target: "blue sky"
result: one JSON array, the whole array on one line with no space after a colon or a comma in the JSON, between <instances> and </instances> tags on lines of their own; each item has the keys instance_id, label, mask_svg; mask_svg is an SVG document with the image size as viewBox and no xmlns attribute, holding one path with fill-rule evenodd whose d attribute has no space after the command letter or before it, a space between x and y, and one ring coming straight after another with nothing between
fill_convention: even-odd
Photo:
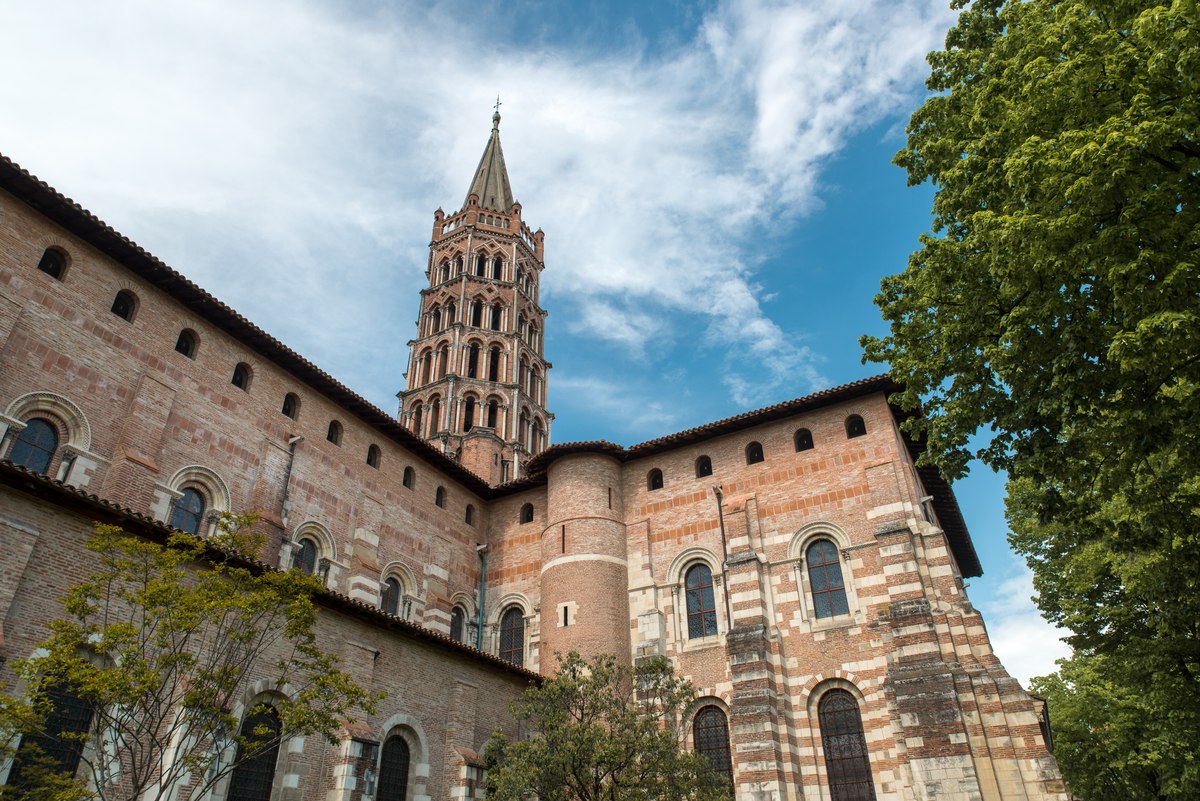
<instances>
[{"instance_id":1,"label":"blue sky","mask_svg":"<svg viewBox=\"0 0 1200 801\"><path fill-rule=\"evenodd\" d=\"M514 191L529 225L547 232L542 304L550 310L546 334L553 441L605 438L627 445L880 372L862 364L858 336L885 330L872 300L882 276L899 271L930 220L931 187L910 188L890 159L903 143L904 123L924 97L925 53L939 46L953 17L943 2L904 0L839 3L715 0L711 2L511 2L369 3L249 0L186 5L114 0L13 4L3 12L7 46L0 51L0 149L383 408L393 412L415 320L434 208L458 209L489 132L493 99L502 97L502 139ZM1005 545L1002 480L979 469L955 486L987 574L970 588L1002 660L1021 679L1049 671L1065 649L1031 606L1029 574Z\"/></svg>"}]
</instances>

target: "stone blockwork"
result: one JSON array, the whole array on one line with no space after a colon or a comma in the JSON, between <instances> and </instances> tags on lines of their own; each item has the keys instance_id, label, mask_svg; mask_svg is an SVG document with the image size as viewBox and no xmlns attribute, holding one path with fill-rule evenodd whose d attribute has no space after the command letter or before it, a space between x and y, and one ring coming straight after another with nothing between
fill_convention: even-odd
<instances>
[{"instance_id":1,"label":"stone blockwork","mask_svg":"<svg viewBox=\"0 0 1200 801\"><path fill-rule=\"evenodd\" d=\"M720 711L738 799L829 799L831 746L862 754L863 787L878 799L1060 799L1066 796L1040 730L1040 708L1000 666L963 581L981 570L950 488L934 471L914 466L920 448L900 434L901 412L886 401L895 384L883 375L627 448L599 441L538 448L510 423L474 427L445 442L379 410L44 184L0 159L0 458L8 458L31 420L45 420L58 437L46 474L155 521L171 522L197 492L205 507L198 533L210 531L212 511L258 510L272 537L267 562L319 571L335 595L390 614L322 613L322 642L388 696L387 713L354 729L337 749L295 743L277 765L278 798L357 801L382 737L393 729L415 739L411 798L472 798L482 777L478 754L491 728L508 725L502 708L530 676L492 658L505 642L524 669L552 672L555 652L614 653L626 661L663 654L698 688L702 707ZM444 383L462 402L448 419L464 421L467 390L519 400L534 387L519 366L522 353L543 373L530 415L545 413L540 307L536 305L543 241L520 222L520 209L484 206L473 191L462 212L437 218L430 282L441 285L439 248L463 241L464 271L477 240L488 242L483 276L449 273L447 287L493 289L527 312L525 333L505 322L504 380L472 377L459 339ZM28 655L59 608L56 594L87 569L74 555L84 519L45 482L3 491L0 524L6 546L0 568L0 647L8 660ZM522 282L490 272L503 252L537 262ZM57 278L37 268L47 248L62 253L67 268ZM412 362L403 413L428 393ZM835 706L853 733L829 740ZM505 459L521 461L520 479L501 484ZM134 300L130 314L112 311L121 291ZM438 307L466 308L438 287ZM480 185L503 194L504 182L485 176ZM446 333L422 328L421 347ZM478 328L459 317L453 333Z\"/></svg>"}]
</instances>

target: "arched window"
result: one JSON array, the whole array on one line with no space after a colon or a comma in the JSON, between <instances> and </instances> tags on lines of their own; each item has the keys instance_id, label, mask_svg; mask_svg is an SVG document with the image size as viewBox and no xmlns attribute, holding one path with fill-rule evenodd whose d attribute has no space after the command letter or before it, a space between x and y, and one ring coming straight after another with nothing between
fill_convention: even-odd
<instances>
[{"instance_id":1,"label":"arched window","mask_svg":"<svg viewBox=\"0 0 1200 801\"><path fill-rule=\"evenodd\" d=\"M468 432L475 426L476 400L473 396L468 396L465 403L463 427L463 432Z\"/></svg>"},{"instance_id":2,"label":"arched window","mask_svg":"<svg viewBox=\"0 0 1200 801\"><path fill-rule=\"evenodd\" d=\"M845 426L847 438L854 438L864 436L867 432L866 426L862 417L858 415L850 415L845 422Z\"/></svg>"},{"instance_id":3,"label":"arched window","mask_svg":"<svg viewBox=\"0 0 1200 801\"><path fill-rule=\"evenodd\" d=\"M270 801L279 749L278 741L281 729L278 712L271 705L261 705L245 718L239 733L243 741L239 742L236 756L237 764L231 775L227 801Z\"/></svg>"},{"instance_id":4,"label":"arched window","mask_svg":"<svg viewBox=\"0 0 1200 801\"><path fill-rule=\"evenodd\" d=\"M441 330L441 312L439 308L435 307L430 311L430 333L435 333Z\"/></svg>"},{"instance_id":5,"label":"arched window","mask_svg":"<svg viewBox=\"0 0 1200 801\"><path fill-rule=\"evenodd\" d=\"M327 441L340 446L343 432L342 425L336 420L331 420L327 430Z\"/></svg>"},{"instance_id":6,"label":"arched window","mask_svg":"<svg viewBox=\"0 0 1200 801\"><path fill-rule=\"evenodd\" d=\"M690 567L685 576L685 586L688 632L689 639L714 635L718 632L712 574L707 564L700 563Z\"/></svg>"},{"instance_id":7,"label":"arched window","mask_svg":"<svg viewBox=\"0 0 1200 801\"><path fill-rule=\"evenodd\" d=\"M440 379L446 376L448 368L448 363L449 349L448 345L442 345L437 354L437 363L438 367L437 376Z\"/></svg>"},{"instance_id":8,"label":"arched window","mask_svg":"<svg viewBox=\"0 0 1200 801\"><path fill-rule=\"evenodd\" d=\"M406 466L403 473L403 486L408 489L413 489L415 484L415 470L410 466Z\"/></svg>"},{"instance_id":9,"label":"arched window","mask_svg":"<svg viewBox=\"0 0 1200 801\"><path fill-rule=\"evenodd\" d=\"M503 271L503 261L500 257L496 257L492 263L492 278L498 280L502 279Z\"/></svg>"},{"instance_id":10,"label":"arched window","mask_svg":"<svg viewBox=\"0 0 1200 801\"><path fill-rule=\"evenodd\" d=\"M184 487L180 496L174 502L169 523L174 528L192 534L199 534L204 515L206 505L204 496L195 487Z\"/></svg>"},{"instance_id":11,"label":"arched window","mask_svg":"<svg viewBox=\"0 0 1200 801\"><path fill-rule=\"evenodd\" d=\"M541 452L545 446L545 432L543 424L540 419L536 419L533 424L533 430L532 434L533 440L533 451L536 453Z\"/></svg>"},{"instance_id":12,"label":"arched window","mask_svg":"<svg viewBox=\"0 0 1200 801\"><path fill-rule=\"evenodd\" d=\"M180 332L174 350L191 359L195 358L197 350L198 340L195 332L189 329L185 329Z\"/></svg>"},{"instance_id":13,"label":"arched window","mask_svg":"<svg viewBox=\"0 0 1200 801\"><path fill-rule=\"evenodd\" d=\"M466 504L464 515L464 520L467 525L474 525L475 521L475 507L471 504Z\"/></svg>"},{"instance_id":14,"label":"arched window","mask_svg":"<svg viewBox=\"0 0 1200 801\"><path fill-rule=\"evenodd\" d=\"M409 745L402 736L392 735L384 742L381 751L379 778L378 801L406 801L411 758Z\"/></svg>"},{"instance_id":15,"label":"arched window","mask_svg":"<svg viewBox=\"0 0 1200 801\"><path fill-rule=\"evenodd\" d=\"M60 251L54 248L50 248L45 251L38 264L38 269L58 280L62 280L65 275L67 264L65 255Z\"/></svg>"},{"instance_id":16,"label":"arched window","mask_svg":"<svg viewBox=\"0 0 1200 801\"><path fill-rule=\"evenodd\" d=\"M93 714L92 705L69 689L57 686L46 690L45 700L49 702L49 711L46 717L43 732L22 737L8 774L7 783L13 789L29 789L33 782L24 775L26 771L48 769L60 775L73 776L79 767L85 742L78 737L90 731Z\"/></svg>"},{"instance_id":17,"label":"arched window","mask_svg":"<svg viewBox=\"0 0 1200 801\"><path fill-rule=\"evenodd\" d=\"M316 571L318 556L318 546L313 540L306 537L299 540L293 553L292 567L299 570L307 575L313 575Z\"/></svg>"},{"instance_id":18,"label":"arched window","mask_svg":"<svg viewBox=\"0 0 1200 801\"><path fill-rule=\"evenodd\" d=\"M438 486L435 492L435 504L441 508L445 508L446 502L446 493L444 487Z\"/></svg>"},{"instance_id":19,"label":"arched window","mask_svg":"<svg viewBox=\"0 0 1200 801\"><path fill-rule=\"evenodd\" d=\"M794 440L795 450L798 452L813 449L814 445L812 433L808 428L801 428L794 433Z\"/></svg>"},{"instance_id":20,"label":"arched window","mask_svg":"<svg viewBox=\"0 0 1200 801\"><path fill-rule=\"evenodd\" d=\"M489 351L488 380L493 381L499 381L500 351L499 347L492 347Z\"/></svg>"},{"instance_id":21,"label":"arched window","mask_svg":"<svg viewBox=\"0 0 1200 801\"><path fill-rule=\"evenodd\" d=\"M110 310L113 314L127 321L132 322L137 306L137 300L135 295L131 292L127 290L121 290L116 294Z\"/></svg>"},{"instance_id":22,"label":"arched window","mask_svg":"<svg viewBox=\"0 0 1200 801\"><path fill-rule=\"evenodd\" d=\"M394 577L388 577L384 582L381 589L381 602L380 604L382 611L392 615L397 615L399 611L402 592L402 587L399 581Z\"/></svg>"},{"instance_id":23,"label":"arched window","mask_svg":"<svg viewBox=\"0 0 1200 801\"><path fill-rule=\"evenodd\" d=\"M434 397L430 403L429 414L429 434L432 435L440 430L440 397Z\"/></svg>"},{"instance_id":24,"label":"arched window","mask_svg":"<svg viewBox=\"0 0 1200 801\"><path fill-rule=\"evenodd\" d=\"M471 309L471 325L475 327L482 327L483 301L476 299L478 300L473 301Z\"/></svg>"},{"instance_id":25,"label":"arched window","mask_svg":"<svg viewBox=\"0 0 1200 801\"><path fill-rule=\"evenodd\" d=\"M498 303L493 305L491 309L490 326L491 329L497 331L501 330L502 313L503 307Z\"/></svg>"},{"instance_id":26,"label":"arched window","mask_svg":"<svg viewBox=\"0 0 1200 801\"><path fill-rule=\"evenodd\" d=\"M25 427L16 437L8 458L13 462L37 473L47 474L52 463L59 444L58 430L53 424L43 418L33 418L28 420Z\"/></svg>"},{"instance_id":27,"label":"arched window","mask_svg":"<svg viewBox=\"0 0 1200 801\"><path fill-rule=\"evenodd\" d=\"M231 384L236 387L244 391L248 391L251 378L251 370L248 364L244 363L238 363L235 367L231 379Z\"/></svg>"},{"instance_id":28,"label":"arched window","mask_svg":"<svg viewBox=\"0 0 1200 801\"><path fill-rule=\"evenodd\" d=\"M862 720L857 701L851 693L840 689L832 689L821 698L818 708L819 723L831 798L835 801L874 801L875 795Z\"/></svg>"},{"instance_id":29,"label":"arched window","mask_svg":"<svg viewBox=\"0 0 1200 801\"><path fill-rule=\"evenodd\" d=\"M647 476L647 488L651 491L662 489L664 485L663 474L661 470L657 468L650 470Z\"/></svg>"},{"instance_id":30,"label":"arched window","mask_svg":"<svg viewBox=\"0 0 1200 801\"><path fill-rule=\"evenodd\" d=\"M482 253L477 256L475 274L482 277L486 275L487 255Z\"/></svg>"},{"instance_id":31,"label":"arched window","mask_svg":"<svg viewBox=\"0 0 1200 801\"><path fill-rule=\"evenodd\" d=\"M519 521L522 524L530 523L533 522L534 514L534 509L532 503L526 503L521 507Z\"/></svg>"},{"instance_id":32,"label":"arched window","mask_svg":"<svg viewBox=\"0 0 1200 801\"><path fill-rule=\"evenodd\" d=\"M498 412L499 404L495 399L489 401L487 409L487 426L490 428L495 429L498 421Z\"/></svg>"},{"instance_id":33,"label":"arched window","mask_svg":"<svg viewBox=\"0 0 1200 801\"><path fill-rule=\"evenodd\" d=\"M717 706L705 706L696 713L693 722L693 739L695 751L708 759L710 765L714 771L724 777L731 791L733 786L732 763L728 725L725 713Z\"/></svg>"},{"instance_id":34,"label":"arched window","mask_svg":"<svg viewBox=\"0 0 1200 801\"><path fill-rule=\"evenodd\" d=\"M423 435L422 423L423 409L421 402L416 402L412 408L411 419L411 430L419 437Z\"/></svg>"},{"instance_id":35,"label":"arched window","mask_svg":"<svg viewBox=\"0 0 1200 801\"><path fill-rule=\"evenodd\" d=\"M825 539L818 539L808 546L805 555L815 616L819 619L847 614L849 611L838 551L833 542Z\"/></svg>"},{"instance_id":36,"label":"arched window","mask_svg":"<svg viewBox=\"0 0 1200 801\"><path fill-rule=\"evenodd\" d=\"M300 402L298 396L293 393L286 393L281 410L284 415L292 419L297 419L300 406Z\"/></svg>"},{"instance_id":37,"label":"arched window","mask_svg":"<svg viewBox=\"0 0 1200 801\"><path fill-rule=\"evenodd\" d=\"M452 610L450 629L450 634L451 638L460 643L465 642L465 613L462 607L455 606Z\"/></svg>"},{"instance_id":38,"label":"arched window","mask_svg":"<svg viewBox=\"0 0 1200 801\"><path fill-rule=\"evenodd\" d=\"M428 384L432 378L432 354L427 349L424 353L421 359L421 373L420 384Z\"/></svg>"},{"instance_id":39,"label":"arched window","mask_svg":"<svg viewBox=\"0 0 1200 801\"><path fill-rule=\"evenodd\" d=\"M752 464L760 463L764 461L764 455L762 445L758 442L752 442L746 446L745 452L747 465Z\"/></svg>"},{"instance_id":40,"label":"arched window","mask_svg":"<svg viewBox=\"0 0 1200 801\"><path fill-rule=\"evenodd\" d=\"M366 459L366 463L370 466L377 469L379 468L381 460L381 450L377 445L373 444L369 446Z\"/></svg>"},{"instance_id":41,"label":"arched window","mask_svg":"<svg viewBox=\"0 0 1200 801\"><path fill-rule=\"evenodd\" d=\"M469 348L468 355L468 360L467 375L471 378L476 378L478 374L479 346L477 343L472 343Z\"/></svg>"},{"instance_id":42,"label":"arched window","mask_svg":"<svg viewBox=\"0 0 1200 801\"><path fill-rule=\"evenodd\" d=\"M453 301L449 301L446 305L444 321L445 327L449 327L453 325L457 322L457 306Z\"/></svg>"},{"instance_id":43,"label":"arched window","mask_svg":"<svg viewBox=\"0 0 1200 801\"><path fill-rule=\"evenodd\" d=\"M500 634L499 657L518 666L523 665L524 647L524 619L522 611L519 607L512 606L505 611L501 619Z\"/></svg>"},{"instance_id":44,"label":"arched window","mask_svg":"<svg viewBox=\"0 0 1200 801\"><path fill-rule=\"evenodd\" d=\"M713 471L711 459L706 455L702 455L696 459L695 466L695 476L698 478L711 476Z\"/></svg>"}]
</instances>

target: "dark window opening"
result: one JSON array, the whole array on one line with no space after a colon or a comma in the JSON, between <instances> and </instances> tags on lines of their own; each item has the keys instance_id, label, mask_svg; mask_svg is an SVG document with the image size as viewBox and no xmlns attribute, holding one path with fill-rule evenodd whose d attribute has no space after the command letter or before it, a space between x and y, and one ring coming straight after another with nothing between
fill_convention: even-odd
<instances>
[{"instance_id":1,"label":"dark window opening","mask_svg":"<svg viewBox=\"0 0 1200 801\"><path fill-rule=\"evenodd\" d=\"M185 487L180 497L174 501L171 517L169 522L172 527L191 534L199 534L205 510L205 500L202 494L196 489L192 487Z\"/></svg>"},{"instance_id":2,"label":"dark window opening","mask_svg":"<svg viewBox=\"0 0 1200 801\"><path fill-rule=\"evenodd\" d=\"M65 275L67 263L65 257L62 252L55 249L46 249L38 264L38 269L43 272L58 280L62 280Z\"/></svg>"},{"instance_id":3,"label":"dark window opening","mask_svg":"<svg viewBox=\"0 0 1200 801\"><path fill-rule=\"evenodd\" d=\"M175 346L176 351L189 358L194 359L197 351L197 338L194 332L189 329L184 329L180 333Z\"/></svg>"},{"instance_id":4,"label":"dark window opening","mask_svg":"<svg viewBox=\"0 0 1200 801\"><path fill-rule=\"evenodd\" d=\"M471 344L469 349L467 373L468 377L473 378L477 378L479 355L479 344Z\"/></svg>"},{"instance_id":5,"label":"dark window opening","mask_svg":"<svg viewBox=\"0 0 1200 801\"><path fill-rule=\"evenodd\" d=\"M808 428L802 428L795 432L794 438L795 450L798 452L813 449L814 445L812 433Z\"/></svg>"},{"instance_id":6,"label":"dark window opening","mask_svg":"<svg viewBox=\"0 0 1200 801\"><path fill-rule=\"evenodd\" d=\"M368 449L366 461L369 466L377 469L380 467L381 457L381 450L377 445L371 444Z\"/></svg>"},{"instance_id":7,"label":"dark window opening","mask_svg":"<svg viewBox=\"0 0 1200 801\"><path fill-rule=\"evenodd\" d=\"M491 310L490 325L490 329L497 331L501 330L502 314L502 306L498 304L492 306Z\"/></svg>"},{"instance_id":8,"label":"dark window opening","mask_svg":"<svg viewBox=\"0 0 1200 801\"><path fill-rule=\"evenodd\" d=\"M648 490L652 491L662 489L664 485L663 472L659 469L656 468L649 471L647 478L647 484Z\"/></svg>"},{"instance_id":9,"label":"dark window opening","mask_svg":"<svg viewBox=\"0 0 1200 801\"><path fill-rule=\"evenodd\" d=\"M475 519L475 507L471 504L467 504L464 514L464 522L468 525L474 525Z\"/></svg>"},{"instance_id":10,"label":"dark window opening","mask_svg":"<svg viewBox=\"0 0 1200 801\"><path fill-rule=\"evenodd\" d=\"M465 402L463 432L468 432L475 426L476 401L474 397L468 397Z\"/></svg>"},{"instance_id":11,"label":"dark window opening","mask_svg":"<svg viewBox=\"0 0 1200 801\"><path fill-rule=\"evenodd\" d=\"M688 570L685 577L686 603L689 638L696 638L717 634L717 622L712 574L710 568L704 564L696 564Z\"/></svg>"},{"instance_id":12,"label":"dark window opening","mask_svg":"<svg viewBox=\"0 0 1200 801\"><path fill-rule=\"evenodd\" d=\"M483 305L482 301L477 300L473 302L471 312L471 325L475 327L482 327L482 319Z\"/></svg>"},{"instance_id":13,"label":"dark window opening","mask_svg":"<svg viewBox=\"0 0 1200 801\"><path fill-rule=\"evenodd\" d=\"M39 418L33 418L26 422L25 428L17 435L8 458L13 462L35 472L46 475L52 463L59 444L59 436L56 427L46 420Z\"/></svg>"},{"instance_id":14,"label":"dark window opening","mask_svg":"<svg viewBox=\"0 0 1200 801\"><path fill-rule=\"evenodd\" d=\"M257 708L243 722L240 732L241 741L238 746L236 759L238 763L231 775L227 801L270 801L278 755L281 726L277 711L268 704Z\"/></svg>"},{"instance_id":15,"label":"dark window opening","mask_svg":"<svg viewBox=\"0 0 1200 801\"><path fill-rule=\"evenodd\" d=\"M519 520L521 524L524 524L533 522L534 516L533 504L527 503L521 507Z\"/></svg>"},{"instance_id":16,"label":"dark window opening","mask_svg":"<svg viewBox=\"0 0 1200 801\"><path fill-rule=\"evenodd\" d=\"M805 554L815 615L818 619L848 614L848 604L838 551L833 542L822 539L814 542L808 547Z\"/></svg>"},{"instance_id":17,"label":"dark window opening","mask_svg":"<svg viewBox=\"0 0 1200 801\"><path fill-rule=\"evenodd\" d=\"M405 467L403 474L403 478L402 482L404 487L410 490L414 488L415 482L415 470L411 467Z\"/></svg>"},{"instance_id":18,"label":"dark window opening","mask_svg":"<svg viewBox=\"0 0 1200 801\"><path fill-rule=\"evenodd\" d=\"M492 278L498 280L502 279L503 263L501 258L497 257L492 261Z\"/></svg>"},{"instance_id":19,"label":"dark window opening","mask_svg":"<svg viewBox=\"0 0 1200 801\"><path fill-rule=\"evenodd\" d=\"M390 577L385 580L381 590L381 610L392 615L397 615L399 611L402 589L399 581L395 577Z\"/></svg>"},{"instance_id":20,"label":"dark window opening","mask_svg":"<svg viewBox=\"0 0 1200 801\"><path fill-rule=\"evenodd\" d=\"M430 436L440 430L440 399L436 397L430 402L429 413L429 430Z\"/></svg>"},{"instance_id":21,"label":"dark window opening","mask_svg":"<svg viewBox=\"0 0 1200 801\"><path fill-rule=\"evenodd\" d=\"M711 459L706 455L699 456L695 463L695 474L697 478L711 476L713 471Z\"/></svg>"},{"instance_id":22,"label":"dark window opening","mask_svg":"<svg viewBox=\"0 0 1200 801\"><path fill-rule=\"evenodd\" d=\"M248 391L251 377L251 372L249 366L244 363L238 363L235 367L231 379L231 384L236 387L244 391Z\"/></svg>"},{"instance_id":23,"label":"dark window opening","mask_svg":"<svg viewBox=\"0 0 1200 801\"><path fill-rule=\"evenodd\" d=\"M868 755L868 750L859 709L855 698L846 690L834 689L826 693L819 703L818 712L819 722L831 797L832 801L874 801L875 796Z\"/></svg>"},{"instance_id":24,"label":"dark window opening","mask_svg":"<svg viewBox=\"0 0 1200 801\"><path fill-rule=\"evenodd\" d=\"M338 421L334 420L329 423L327 431L327 441L339 446L342 440L343 430L342 426Z\"/></svg>"},{"instance_id":25,"label":"dark window opening","mask_svg":"<svg viewBox=\"0 0 1200 801\"><path fill-rule=\"evenodd\" d=\"M524 645L524 620L522 611L517 607L510 607L503 615L501 620L500 635L499 658L518 666L523 665Z\"/></svg>"},{"instance_id":26,"label":"dark window opening","mask_svg":"<svg viewBox=\"0 0 1200 801\"><path fill-rule=\"evenodd\" d=\"M490 348L489 353L488 380L493 381L498 381L500 360L500 352L499 348Z\"/></svg>"},{"instance_id":27,"label":"dark window opening","mask_svg":"<svg viewBox=\"0 0 1200 801\"><path fill-rule=\"evenodd\" d=\"M493 400L488 403L487 420L487 426L490 428L495 429L497 425L498 415L498 401Z\"/></svg>"},{"instance_id":28,"label":"dark window opening","mask_svg":"<svg viewBox=\"0 0 1200 801\"><path fill-rule=\"evenodd\" d=\"M299 570L306 575L313 575L316 571L318 550L315 542L307 538L303 538L299 542L293 554L293 558L292 567Z\"/></svg>"},{"instance_id":29,"label":"dark window opening","mask_svg":"<svg viewBox=\"0 0 1200 801\"><path fill-rule=\"evenodd\" d=\"M135 296L130 292L126 290L121 290L116 294L110 310L115 315L127 321L132 322L137 304Z\"/></svg>"},{"instance_id":30,"label":"dark window opening","mask_svg":"<svg viewBox=\"0 0 1200 801\"><path fill-rule=\"evenodd\" d=\"M845 426L847 438L854 438L865 435L867 431L863 418L858 415L850 415L845 422Z\"/></svg>"},{"instance_id":31,"label":"dark window opening","mask_svg":"<svg viewBox=\"0 0 1200 801\"><path fill-rule=\"evenodd\" d=\"M450 629L450 634L451 638L458 642L464 642L465 628L465 613L461 607L455 606L452 611Z\"/></svg>"},{"instance_id":32,"label":"dark window opening","mask_svg":"<svg viewBox=\"0 0 1200 801\"><path fill-rule=\"evenodd\" d=\"M292 419L297 419L300 404L298 396L292 393L288 393L284 399L281 411L284 415Z\"/></svg>"},{"instance_id":33,"label":"dark window opening","mask_svg":"<svg viewBox=\"0 0 1200 801\"><path fill-rule=\"evenodd\" d=\"M751 442L746 448L745 452L747 465L752 464L760 463L764 461L764 455L762 445L757 442Z\"/></svg>"},{"instance_id":34,"label":"dark window opening","mask_svg":"<svg viewBox=\"0 0 1200 801\"><path fill-rule=\"evenodd\" d=\"M731 752L727 720L723 711L715 706L706 706L697 712L693 722L693 739L696 752L704 756L708 761L713 770L724 778L732 797L733 783Z\"/></svg>"},{"instance_id":35,"label":"dark window opening","mask_svg":"<svg viewBox=\"0 0 1200 801\"><path fill-rule=\"evenodd\" d=\"M438 486L435 492L435 505L441 508L445 508L446 502L446 493L444 487Z\"/></svg>"}]
</instances>

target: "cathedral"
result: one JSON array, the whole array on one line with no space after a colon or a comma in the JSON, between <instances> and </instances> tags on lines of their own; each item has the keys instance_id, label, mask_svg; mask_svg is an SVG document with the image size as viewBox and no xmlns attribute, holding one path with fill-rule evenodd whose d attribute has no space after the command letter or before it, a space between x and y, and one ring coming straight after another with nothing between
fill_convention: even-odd
<instances>
[{"instance_id":1,"label":"cathedral","mask_svg":"<svg viewBox=\"0 0 1200 801\"><path fill-rule=\"evenodd\" d=\"M527 223L508 179L497 115L460 209L434 213L424 289L396 414L385 412L11 160L0 156L0 625L0 677L7 692L21 692L11 664L32 654L62 611L62 597L90 567L82 543L97 520L153 539L175 528L207 537L219 512L256 510L269 537L268 565L318 575L328 590L319 600L318 637L357 681L384 696L375 714L347 722L341 743L303 737L285 743L253 777L237 771L202 797L214 801L416 801L482 798L481 746L497 728L519 736L507 706L563 653L614 654L627 664L664 655L698 690L685 745L706 755L738 801L1065 801L1045 709L1000 665L964 581L983 572L951 487L935 469L916 465L922 448L899 429L907 413L888 402L895 381L884 374L632 445L595 441L551 444L545 311L539 303L546 237ZM266 678L247 687L240 710L270 700ZM20 742L0 764L0 783L21 763ZM59 768L76 771L80 755L66 753Z\"/></svg>"}]
</instances>

